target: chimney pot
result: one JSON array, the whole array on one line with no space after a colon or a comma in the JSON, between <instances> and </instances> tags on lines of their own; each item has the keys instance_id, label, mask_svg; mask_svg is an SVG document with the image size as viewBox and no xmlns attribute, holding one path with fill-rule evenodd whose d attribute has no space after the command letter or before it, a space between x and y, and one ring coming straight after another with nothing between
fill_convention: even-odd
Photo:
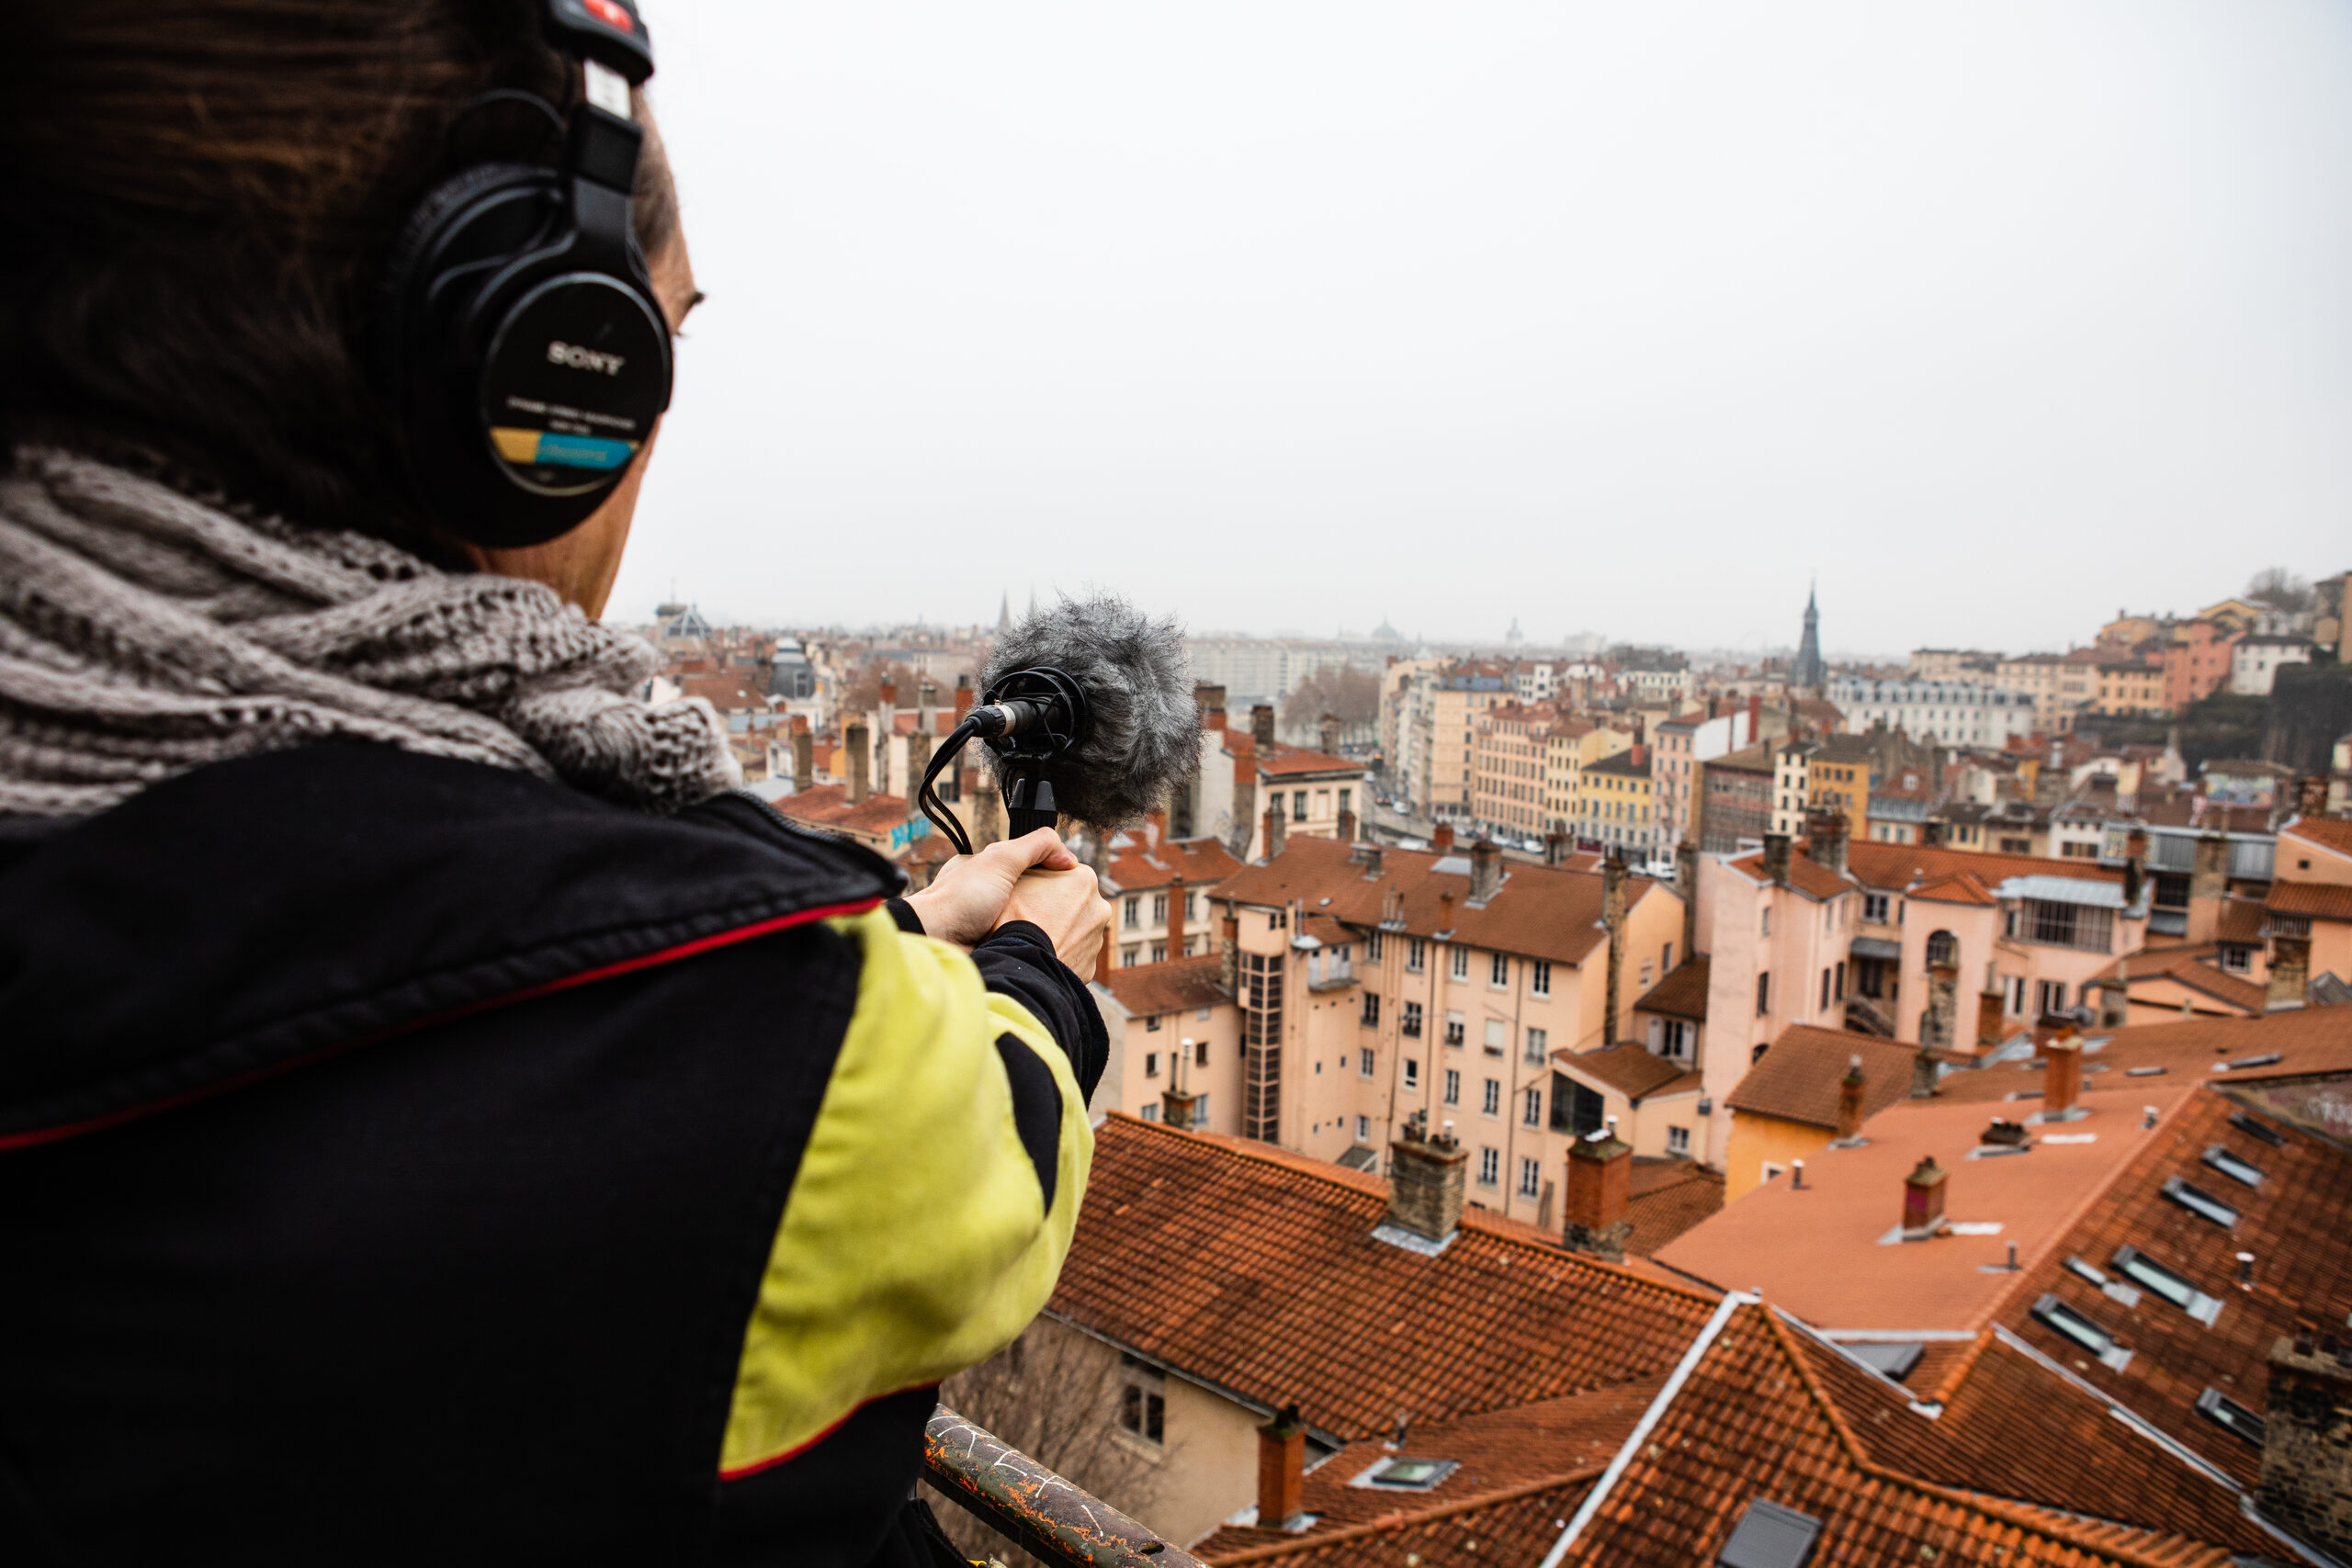
<instances>
[{"instance_id":1,"label":"chimney pot","mask_svg":"<svg viewBox=\"0 0 2352 1568\"><path fill-rule=\"evenodd\" d=\"M1286 1406L1272 1421L1259 1428L1258 1527L1268 1529L1296 1529L1302 1518L1305 1430L1296 1404Z\"/></svg>"},{"instance_id":2,"label":"chimney pot","mask_svg":"<svg viewBox=\"0 0 2352 1568\"><path fill-rule=\"evenodd\" d=\"M1263 815L1264 858L1270 862L1277 858L1283 852L1286 840L1286 823L1283 810L1270 806Z\"/></svg>"},{"instance_id":3,"label":"chimney pot","mask_svg":"<svg viewBox=\"0 0 2352 1568\"><path fill-rule=\"evenodd\" d=\"M1601 1132L1574 1140L1568 1150L1566 1174L1563 1243L1570 1250L1619 1262L1633 1225L1627 1217L1632 1147L1616 1137L1614 1117L1607 1120Z\"/></svg>"},{"instance_id":4,"label":"chimney pot","mask_svg":"<svg viewBox=\"0 0 2352 1568\"><path fill-rule=\"evenodd\" d=\"M1453 844L1454 833L1451 824L1442 823L1433 828L1431 841L1433 851L1441 854L1450 852Z\"/></svg>"},{"instance_id":5,"label":"chimney pot","mask_svg":"<svg viewBox=\"0 0 2352 1568\"><path fill-rule=\"evenodd\" d=\"M1172 961L1186 956L1186 901L1189 896L1184 877L1179 874L1172 876L1167 895L1169 899L1166 939L1168 958Z\"/></svg>"},{"instance_id":6,"label":"chimney pot","mask_svg":"<svg viewBox=\"0 0 2352 1568\"><path fill-rule=\"evenodd\" d=\"M1861 1056L1856 1053L1849 1058L1849 1069L1840 1081L1837 1121L1836 1140L1840 1143L1852 1143L1860 1140L1862 1119L1865 1084Z\"/></svg>"},{"instance_id":7,"label":"chimney pot","mask_svg":"<svg viewBox=\"0 0 2352 1568\"><path fill-rule=\"evenodd\" d=\"M2082 1053L2074 1019L2062 1015L2045 1015L2034 1032L2045 1063L2045 1081L2041 1119L2045 1122L2075 1119L2084 1113L2077 1109L2082 1076Z\"/></svg>"},{"instance_id":8,"label":"chimney pot","mask_svg":"<svg viewBox=\"0 0 2352 1568\"><path fill-rule=\"evenodd\" d=\"M1803 1158L1795 1158L1791 1161L1792 1181L1792 1190L1804 1190L1804 1179L1805 1164Z\"/></svg>"},{"instance_id":9,"label":"chimney pot","mask_svg":"<svg viewBox=\"0 0 2352 1568\"><path fill-rule=\"evenodd\" d=\"M847 778L844 795L845 802L852 806L862 804L868 795L871 762L871 750L867 727L862 723L851 723L844 729L843 750L847 755Z\"/></svg>"},{"instance_id":10,"label":"chimney pot","mask_svg":"<svg viewBox=\"0 0 2352 1568\"><path fill-rule=\"evenodd\" d=\"M1357 819L1352 810L1341 809L1337 815L1336 835L1339 840L1344 843L1353 844L1358 840Z\"/></svg>"},{"instance_id":11,"label":"chimney pot","mask_svg":"<svg viewBox=\"0 0 2352 1568\"><path fill-rule=\"evenodd\" d=\"M1492 840L1481 837L1471 848L1472 870L1469 903L1483 905L1498 890L1502 878L1500 850Z\"/></svg>"}]
</instances>

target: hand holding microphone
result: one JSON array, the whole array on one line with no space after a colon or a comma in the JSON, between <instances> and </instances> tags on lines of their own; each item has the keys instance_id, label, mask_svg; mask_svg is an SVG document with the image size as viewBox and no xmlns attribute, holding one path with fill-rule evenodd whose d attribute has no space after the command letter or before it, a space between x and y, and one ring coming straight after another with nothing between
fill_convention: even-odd
<instances>
[{"instance_id":1,"label":"hand holding microphone","mask_svg":"<svg viewBox=\"0 0 2352 1568\"><path fill-rule=\"evenodd\" d=\"M1080 864L1053 831L1043 829L947 863L929 887L907 898L929 935L970 948L1001 925L1016 919L1031 921L1046 932L1064 963L1081 975L1090 975L1113 912L1101 896L1093 871Z\"/></svg>"}]
</instances>

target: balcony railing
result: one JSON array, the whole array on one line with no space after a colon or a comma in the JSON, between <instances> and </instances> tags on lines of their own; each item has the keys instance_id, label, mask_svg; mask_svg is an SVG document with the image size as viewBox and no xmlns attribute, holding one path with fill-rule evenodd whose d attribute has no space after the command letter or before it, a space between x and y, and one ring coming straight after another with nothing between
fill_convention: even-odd
<instances>
[{"instance_id":1,"label":"balcony railing","mask_svg":"<svg viewBox=\"0 0 2352 1568\"><path fill-rule=\"evenodd\" d=\"M933 1487L1000 1534L1057 1568L1203 1568L1198 1560L942 1404L927 1425L925 1449L926 1477Z\"/></svg>"}]
</instances>

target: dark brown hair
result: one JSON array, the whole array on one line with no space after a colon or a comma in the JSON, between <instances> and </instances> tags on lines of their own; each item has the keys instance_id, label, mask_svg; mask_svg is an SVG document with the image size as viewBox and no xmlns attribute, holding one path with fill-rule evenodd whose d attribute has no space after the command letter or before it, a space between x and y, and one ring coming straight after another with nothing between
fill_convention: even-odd
<instances>
[{"instance_id":1,"label":"dark brown hair","mask_svg":"<svg viewBox=\"0 0 2352 1568\"><path fill-rule=\"evenodd\" d=\"M353 527L422 547L425 530L399 480L399 442L376 392L368 349L375 289L389 243L427 190L475 158L549 161L556 146L544 117L480 96L513 88L569 108L578 76L545 40L538 0L63 0L16 8L10 45L0 57L0 440L57 440L311 525ZM677 224L674 192L650 126L636 197L637 230L649 256L669 243Z\"/></svg>"}]
</instances>

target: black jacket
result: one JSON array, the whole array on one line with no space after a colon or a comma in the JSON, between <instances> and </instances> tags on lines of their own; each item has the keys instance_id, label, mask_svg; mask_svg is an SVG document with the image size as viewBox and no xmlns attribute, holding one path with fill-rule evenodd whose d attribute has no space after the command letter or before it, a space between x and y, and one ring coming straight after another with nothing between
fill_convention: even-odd
<instances>
[{"instance_id":1,"label":"black jacket","mask_svg":"<svg viewBox=\"0 0 2352 1568\"><path fill-rule=\"evenodd\" d=\"M532 1561L854 1564L888 1560L937 1379L1001 1345L1042 1302L1066 1247L1090 1147L1084 1108L1108 1049L1087 990L1033 927L1007 927L968 959L892 927L896 869L863 850L797 830L746 796L654 820L515 773L370 747L324 745L202 768L63 830L0 824L0 1558L83 1562Z\"/></svg>"}]
</instances>

